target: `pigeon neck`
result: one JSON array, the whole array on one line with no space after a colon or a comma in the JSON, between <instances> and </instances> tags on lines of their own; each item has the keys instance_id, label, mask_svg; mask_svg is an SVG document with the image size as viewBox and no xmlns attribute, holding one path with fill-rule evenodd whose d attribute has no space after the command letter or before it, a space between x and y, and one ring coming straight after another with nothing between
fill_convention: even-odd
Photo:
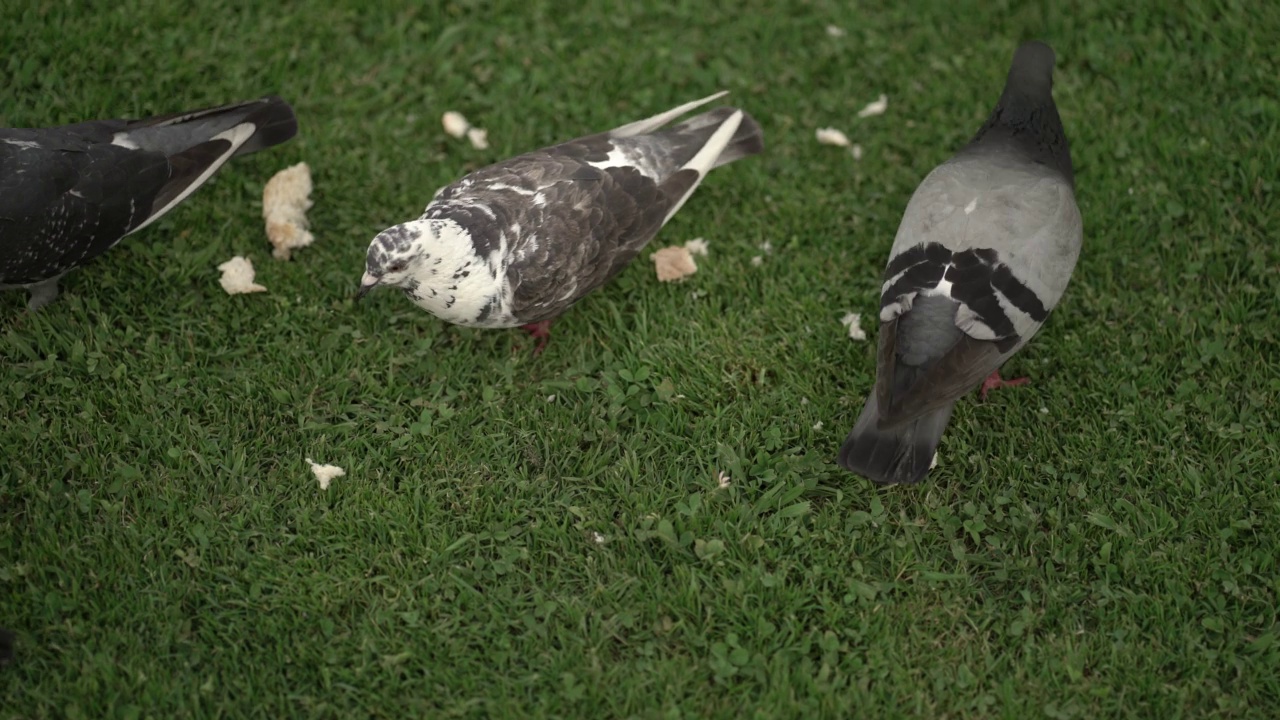
<instances>
[{"instance_id":1,"label":"pigeon neck","mask_svg":"<svg viewBox=\"0 0 1280 720\"><path fill-rule=\"evenodd\" d=\"M1004 92L989 118L965 149L975 151L1012 146L1021 154L1033 161L1056 169L1074 186L1074 173L1067 139L1053 99L1051 78L1033 74L1027 69L1015 68L1010 74Z\"/></svg>"}]
</instances>

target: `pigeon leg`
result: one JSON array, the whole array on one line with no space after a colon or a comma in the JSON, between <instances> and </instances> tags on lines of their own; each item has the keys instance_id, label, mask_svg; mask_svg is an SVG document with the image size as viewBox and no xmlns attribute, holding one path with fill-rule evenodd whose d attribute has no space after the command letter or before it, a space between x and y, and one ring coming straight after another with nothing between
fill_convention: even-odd
<instances>
[{"instance_id":1,"label":"pigeon leg","mask_svg":"<svg viewBox=\"0 0 1280 720\"><path fill-rule=\"evenodd\" d=\"M980 398L985 401L990 390L1002 387L1020 386L1029 383L1030 377L1024 377L1008 380L1004 380L1000 375L999 370L996 370L983 381L980 391Z\"/></svg>"},{"instance_id":2,"label":"pigeon leg","mask_svg":"<svg viewBox=\"0 0 1280 720\"><path fill-rule=\"evenodd\" d=\"M30 295L28 305L28 311L34 312L51 302L58 296L59 292L57 283L59 278L53 278L27 286L26 288Z\"/></svg>"},{"instance_id":3,"label":"pigeon leg","mask_svg":"<svg viewBox=\"0 0 1280 720\"><path fill-rule=\"evenodd\" d=\"M537 356L543 351L549 340L551 320L545 320L540 322L523 325L520 328L530 333L531 337L540 340L534 350L534 355Z\"/></svg>"}]
</instances>

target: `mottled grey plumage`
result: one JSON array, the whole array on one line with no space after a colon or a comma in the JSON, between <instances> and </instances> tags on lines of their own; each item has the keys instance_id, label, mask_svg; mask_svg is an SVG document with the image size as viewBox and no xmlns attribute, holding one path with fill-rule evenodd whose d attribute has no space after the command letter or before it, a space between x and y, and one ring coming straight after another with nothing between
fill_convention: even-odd
<instances>
[{"instance_id":1,"label":"mottled grey plumage","mask_svg":"<svg viewBox=\"0 0 1280 720\"><path fill-rule=\"evenodd\" d=\"M273 96L247 102L138 120L101 120L40 129L0 129L0 289L24 287L31 292L30 308L35 309L56 297L58 278L110 249L125 236L141 229L169 211L207 181L228 159L283 143L297 134L296 117L288 104Z\"/></svg>"},{"instance_id":2,"label":"mottled grey plumage","mask_svg":"<svg viewBox=\"0 0 1280 720\"><path fill-rule=\"evenodd\" d=\"M1074 196L1074 176L1068 142L1052 97L1053 51L1044 43L1030 42L1016 51L1003 94L988 120L966 146L927 176L910 200L892 247L882 289L876 385L839 454L840 465L879 483L914 483L924 479L956 401L994 373L1036 333L1065 291L1083 242L1081 220Z\"/></svg>"},{"instance_id":3,"label":"mottled grey plumage","mask_svg":"<svg viewBox=\"0 0 1280 720\"><path fill-rule=\"evenodd\" d=\"M754 120L740 110L724 107L706 112L662 132L659 128L685 112L719 97L722 93L616 129L534 151L476 171L440 191L420 218L382 231L369 245L361 294L378 284L400 287L419 305L450 323L481 327L511 327L551 321L588 293L604 284L631 261L683 204L709 170L763 150L761 130Z\"/></svg>"}]
</instances>

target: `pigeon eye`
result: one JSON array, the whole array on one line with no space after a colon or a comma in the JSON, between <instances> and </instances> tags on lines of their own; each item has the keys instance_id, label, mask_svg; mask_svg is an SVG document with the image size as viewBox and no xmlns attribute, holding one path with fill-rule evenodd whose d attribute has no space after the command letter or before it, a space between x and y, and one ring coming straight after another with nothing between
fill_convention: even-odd
<instances>
[{"instance_id":1,"label":"pigeon eye","mask_svg":"<svg viewBox=\"0 0 1280 720\"><path fill-rule=\"evenodd\" d=\"M407 265L402 261L398 262L394 263L389 267L389 272L396 273L403 271Z\"/></svg>"}]
</instances>

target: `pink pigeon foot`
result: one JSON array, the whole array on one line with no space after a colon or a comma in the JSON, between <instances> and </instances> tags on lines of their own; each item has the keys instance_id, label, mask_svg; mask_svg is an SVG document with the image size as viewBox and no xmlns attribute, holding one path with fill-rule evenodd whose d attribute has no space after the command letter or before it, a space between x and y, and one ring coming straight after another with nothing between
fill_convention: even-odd
<instances>
[{"instance_id":1,"label":"pink pigeon foot","mask_svg":"<svg viewBox=\"0 0 1280 720\"><path fill-rule=\"evenodd\" d=\"M546 320L536 323L522 325L521 329L529 332L531 336L539 341L534 350L534 355L537 356L543 351L549 340L550 336L550 332L551 320Z\"/></svg>"},{"instance_id":2,"label":"pink pigeon foot","mask_svg":"<svg viewBox=\"0 0 1280 720\"><path fill-rule=\"evenodd\" d=\"M1002 379L998 369L983 381L980 391L980 398L985 401L990 390L1002 387L1007 387L1024 385L1029 383L1030 377L1024 377L1007 380Z\"/></svg>"}]
</instances>

